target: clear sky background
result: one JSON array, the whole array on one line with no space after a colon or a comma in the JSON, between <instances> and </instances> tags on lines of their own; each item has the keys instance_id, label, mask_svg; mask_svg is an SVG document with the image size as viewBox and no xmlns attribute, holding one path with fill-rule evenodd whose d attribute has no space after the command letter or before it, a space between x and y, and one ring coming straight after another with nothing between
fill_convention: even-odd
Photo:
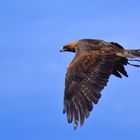
<instances>
[{"instance_id":1,"label":"clear sky background","mask_svg":"<svg viewBox=\"0 0 140 140\"><path fill-rule=\"evenodd\" d=\"M10 0L1 0L0 3L0 139L3 140L86 140L104 140L125 140L140 140L140 93L139 89L140 83L140 69L129 66L127 68L130 77L121 79L111 76L107 87L103 90L102 95L103 95L98 104L94 109L82 128L79 127L75 132L73 129L73 125L68 124L66 120L66 116L62 114L63 104L63 100L64 80L66 68L70 62L74 55L70 53L59 53L59 49L66 43L83 38L99 38L108 41L115 41L130 49L140 48L140 1L138 0L81 0Z\"/></svg>"}]
</instances>

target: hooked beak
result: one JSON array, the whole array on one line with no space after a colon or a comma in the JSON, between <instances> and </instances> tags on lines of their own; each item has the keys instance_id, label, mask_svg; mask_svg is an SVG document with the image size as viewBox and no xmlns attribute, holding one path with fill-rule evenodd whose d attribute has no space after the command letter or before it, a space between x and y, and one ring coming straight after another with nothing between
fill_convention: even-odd
<instances>
[{"instance_id":1,"label":"hooked beak","mask_svg":"<svg viewBox=\"0 0 140 140\"><path fill-rule=\"evenodd\" d=\"M66 50L63 46L61 49L60 47L60 52L62 52L66 51Z\"/></svg>"},{"instance_id":2,"label":"hooked beak","mask_svg":"<svg viewBox=\"0 0 140 140\"><path fill-rule=\"evenodd\" d=\"M75 42L72 42L64 45L60 50L60 52L65 52L63 51L71 52L75 52L75 45L77 44L76 40Z\"/></svg>"}]
</instances>

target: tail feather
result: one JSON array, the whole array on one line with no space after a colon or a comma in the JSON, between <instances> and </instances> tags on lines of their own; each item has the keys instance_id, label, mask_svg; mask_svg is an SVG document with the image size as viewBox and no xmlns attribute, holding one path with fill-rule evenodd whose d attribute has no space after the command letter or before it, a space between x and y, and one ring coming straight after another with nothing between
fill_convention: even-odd
<instances>
[{"instance_id":1,"label":"tail feather","mask_svg":"<svg viewBox=\"0 0 140 140\"><path fill-rule=\"evenodd\" d=\"M135 49L137 50L124 50L117 53L117 55L121 57L130 58L129 60L128 58L127 64L135 67L140 67L140 65L134 64L129 63L128 61L135 61L140 62L139 58L140 60L140 49ZM134 59L134 58L138 58L139 59Z\"/></svg>"},{"instance_id":2,"label":"tail feather","mask_svg":"<svg viewBox=\"0 0 140 140\"><path fill-rule=\"evenodd\" d=\"M140 58L140 49L136 49L138 50L124 50L120 52L117 53L118 56L130 58Z\"/></svg>"},{"instance_id":3,"label":"tail feather","mask_svg":"<svg viewBox=\"0 0 140 140\"><path fill-rule=\"evenodd\" d=\"M136 49L138 50L128 50L127 52L131 55L132 55L133 58L140 58L140 49Z\"/></svg>"}]
</instances>

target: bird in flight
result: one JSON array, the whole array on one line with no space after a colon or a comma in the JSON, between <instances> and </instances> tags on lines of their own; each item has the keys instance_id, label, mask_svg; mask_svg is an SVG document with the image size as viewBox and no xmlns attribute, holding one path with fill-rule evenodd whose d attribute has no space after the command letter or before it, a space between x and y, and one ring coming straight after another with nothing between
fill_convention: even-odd
<instances>
[{"instance_id":1,"label":"bird in flight","mask_svg":"<svg viewBox=\"0 0 140 140\"><path fill-rule=\"evenodd\" d=\"M134 50L125 50L122 46L117 43L111 42L107 42L102 40L94 39L82 39L77 41L69 43L63 46L64 47L60 49L60 52L69 51L67 52L72 52L76 53L72 61L68 66L65 79L64 102L64 106L63 113L67 113L67 117L68 123L74 123L74 128L75 130L80 122L81 127L83 124L85 119L89 116L91 111L92 111L94 104L97 104L101 96L101 92L106 85L111 74L115 75L117 77L122 78L122 75L128 77L128 75L126 71L124 66L129 65L135 66L136 67L140 67L139 65L137 65L129 63L131 61L140 61L139 59L133 59L136 58L140 58L140 49Z\"/></svg>"}]
</instances>

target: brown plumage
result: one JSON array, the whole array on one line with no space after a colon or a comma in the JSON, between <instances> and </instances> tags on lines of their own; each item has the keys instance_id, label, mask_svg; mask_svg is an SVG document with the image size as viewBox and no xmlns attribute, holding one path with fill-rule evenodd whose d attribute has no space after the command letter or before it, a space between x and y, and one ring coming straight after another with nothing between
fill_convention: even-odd
<instances>
[{"instance_id":1,"label":"brown plumage","mask_svg":"<svg viewBox=\"0 0 140 140\"><path fill-rule=\"evenodd\" d=\"M74 58L70 64L67 69L65 81L64 108L63 112L67 114L67 119L69 124L70 123L74 122L74 128L77 128L79 120L81 126L83 125L84 121L89 115L93 108L94 104L97 104L101 96L101 92L103 89L107 84L110 75L112 74L120 78L121 78L123 74L124 76L128 77L128 75L124 67L125 65L129 64L134 66L139 67L139 65L134 65L129 63L127 58L132 58L132 59L137 57L140 58L140 50L124 50L124 48L120 45L116 43L112 42L106 42L102 40L88 39L81 39L83 40L76 41L65 45L60 51L65 51L76 52L76 54ZM138 61L140 60L135 60Z\"/></svg>"}]
</instances>

